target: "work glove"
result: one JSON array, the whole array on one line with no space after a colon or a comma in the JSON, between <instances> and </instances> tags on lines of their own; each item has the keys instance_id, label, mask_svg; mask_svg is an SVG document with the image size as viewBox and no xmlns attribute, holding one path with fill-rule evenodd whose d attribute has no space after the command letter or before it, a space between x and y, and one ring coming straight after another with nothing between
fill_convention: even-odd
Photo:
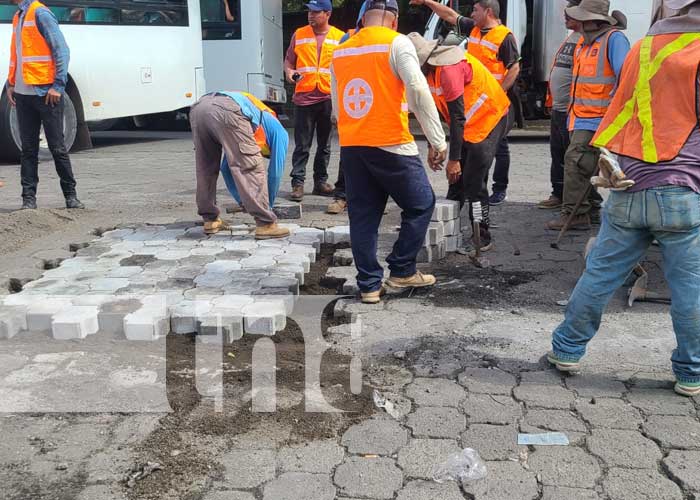
<instances>
[{"instance_id":1,"label":"work glove","mask_svg":"<svg viewBox=\"0 0 700 500\"><path fill-rule=\"evenodd\" d=\"M599 159L598 165L599 169L599 175L595 176L590 179L592 186L600 188L606 188L615 191L624 191L635 184L634 180L627 179L618 162L616 156L605 148L600 148L602 153Z\"/></svg>"}]
</instances>

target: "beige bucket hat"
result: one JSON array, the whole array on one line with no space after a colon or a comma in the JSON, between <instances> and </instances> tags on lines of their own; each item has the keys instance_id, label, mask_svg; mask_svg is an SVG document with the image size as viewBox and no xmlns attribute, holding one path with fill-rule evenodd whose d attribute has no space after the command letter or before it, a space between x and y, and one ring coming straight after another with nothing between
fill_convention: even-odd
<instances>
[{"instance_id":1,"label":"beige bucket hat","mask_svg":"<svg viewBox=\"0 0 700 500\"><path fill-rule=\"evenodd\" d=\"M439 46L437 40L428 41L416 31L407 35L410 40L416 49L420 65L422 66L427 63L433 66L446 66L458 63L465 59L464 50L456 46Z\"/></svg>"},{"instance_id":2,"label":"beige bucket hat","mask_svg":"<svg viewBox=\"0 0 700 500\"><path fill-rule=\"evenodd\" d=\"M609 14L610 6L610 0L582 0L580 4L576 6L566 8L565 11L568 16L573 19L580 22L593 21L605 21L613 25L617 25L619 20Z\"/></svg>"}]
</instances>

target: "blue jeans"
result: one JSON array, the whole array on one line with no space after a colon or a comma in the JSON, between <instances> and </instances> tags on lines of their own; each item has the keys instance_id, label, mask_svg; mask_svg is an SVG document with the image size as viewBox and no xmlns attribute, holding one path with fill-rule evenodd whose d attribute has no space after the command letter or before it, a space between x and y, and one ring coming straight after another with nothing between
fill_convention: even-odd
<instances>
[{"instance_id":1,"label":"blue jeans","mask_svg":"<svg viewBox=\"0 0 700 500\"><path fill-rule=\"evenodd\" d=\"M357 270L358 286L363 293L379 290L382 284L383 270L377 259L378 230L389 195L402 210L402 220L400 232L392 252L387 258L392 277L409 277L416 273L416 257L423 244L435 204L435 196L419 156L404 156L390 153L378 148L353 146L341 148L341 163L344 169L352 251Z\"/></svg>"},{"instance_id":2,"label":"blue jeans","mask_svg":"<svg viewBox=\"0 0 700 500\"><path fill-rule=\"evenodd\" d=\"M577 361L585 354L586 346L598 331L603 311L613 294L624 282L654 239L658 240L663 256L665 276L671 290L671 313L677 344L672 356L673 371L679 383L700 383L700 195L685 187L665 186L634 193L612 192L604 208L601 228L595 245L587 258L586 269L573 292L566 310L564 322L554 331L552 343L554 354L562 360Z\"/></svg>"}]
</instances>

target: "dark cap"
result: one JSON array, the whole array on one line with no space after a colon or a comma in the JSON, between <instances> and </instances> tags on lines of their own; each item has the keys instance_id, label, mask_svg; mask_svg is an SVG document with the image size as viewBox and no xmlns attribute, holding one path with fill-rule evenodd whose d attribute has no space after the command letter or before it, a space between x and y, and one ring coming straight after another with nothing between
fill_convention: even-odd
<instances>
[{"instance_id":1,"label":"dark cap","mask_svg":"<svg viewBox=\"0 0 700 500\"><path fill-rule=\"evenodd\" d=\"M399 9L397 0L369 0L365 3L367 4L366 11L367 12L371 10L385 10L393 12L398 15Z\"/></svg>"},{"instance_id":2,"label":"dark cap","mask_svg":"<svg viewBox=\"0 0 700 500\"><path fill-rule=\"evenodd\" d=\"M309 10L314 11L332 11L332 0L309 0L305 5Z\"/></svg>"}]
</instances>

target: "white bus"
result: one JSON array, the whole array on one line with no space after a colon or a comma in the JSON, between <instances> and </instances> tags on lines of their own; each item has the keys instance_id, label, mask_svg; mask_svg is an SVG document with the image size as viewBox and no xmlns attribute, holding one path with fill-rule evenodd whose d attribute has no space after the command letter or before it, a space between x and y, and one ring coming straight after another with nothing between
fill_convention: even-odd
<instances>
[{"instance_id":1,"label":"white bus","mask_svg":"<svg viewBox=\"0 0 700 500\"><path fill-rule=\"evenodd\" d=\"M284 88L283 53L282 0L200 0L201 4L203 52L206 84L207 91L226 90L240 90L249 92L261 100L271 104L282 104L286 102L286 93Z\"/></svg>"},{"instance_id":2,"label":"white bus","mask_svg":"<svg viewBox=\"0 0 700 500\"><path fill-rule=\"evenodd\" d=\"M45 0L58 19L71 52L68 80L64 129L67 146L90 147L88 122L98 122L117 118L173 111L191 106L205 91L202 51L199 0ZM9 104L5 91L6 73L0 79L3 85L0 107L0 158L6 161L18 161L20 143L15 111ZM12 31L11 22L17 7L8 0L0 0L0 72L7 72Z\"/></svg>"}]
</instances>

